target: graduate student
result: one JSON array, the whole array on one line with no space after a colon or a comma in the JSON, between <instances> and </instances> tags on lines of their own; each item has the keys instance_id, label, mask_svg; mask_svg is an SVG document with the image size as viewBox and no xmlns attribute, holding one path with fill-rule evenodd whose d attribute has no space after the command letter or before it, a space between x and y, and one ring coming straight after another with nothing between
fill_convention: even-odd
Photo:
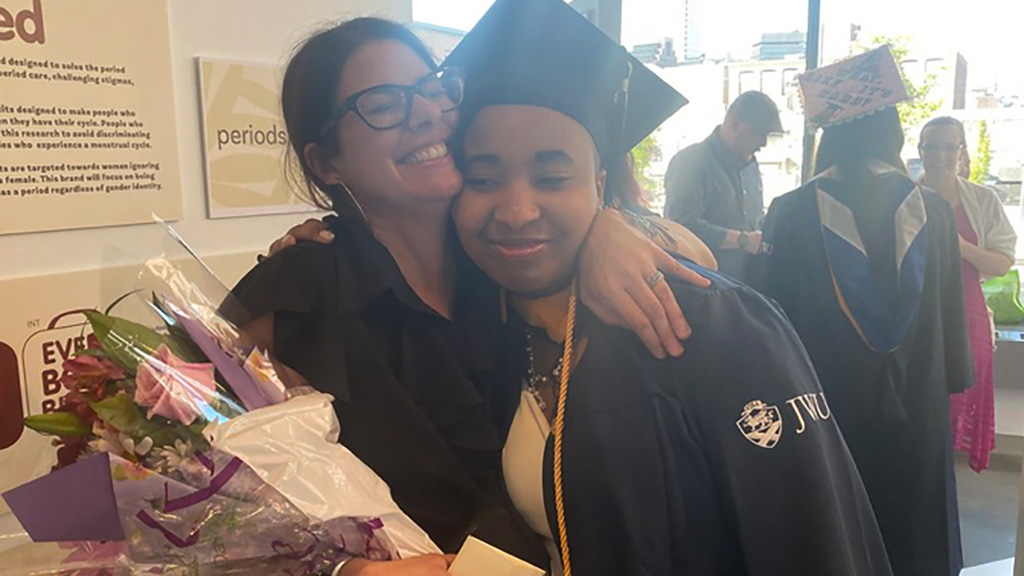
<instances>
[{"instance_id":1,"label":"graduate student","mask_svg":"<svg viewBox=\"0 0 1024 576\"><path fill-rule=\"evenodd\" d=\"M519 394L518 410L510 416L503 456L505 481L513 504L532 528L547 539L555 573L594 575L870 576L891 574L866 493L805 352L791 326L775 306L752 289L702 268L713 284L707 289L669 282L694 331L683 357L659 361L646 352L637 336L598 320L577 296L577 260L589 227L604 202L621 191L623 174L605 170L685 103L685 99L561 0L498 0L447 61L467 73L460 143L456 155L464 174L464 189L453 205L454 224L467 255L503 289L493 308L507 313L502 350L511 385ZM668 281L657 273L649 281L654 284Z\"/></svg>"},{"instance_id":2,"label":"graduate student","mask_svg":"<svg viewBox=\"0 0 1024 576\"><path fill-rule=\"evenodd\" d=\"M948 202L908 178L900 156L905 140L895 105L907 97L897 64L886 46L804 75L800 80L808 119L824 129L814 165L818 175L804 186L775 200L768 212L756 286L781 305L804 342L869 494L896 576L939 576L959 574L962 564L950 435L949 396L970 386L973 374L967 335L956 220Z\"/></svg>"}]
</instances>

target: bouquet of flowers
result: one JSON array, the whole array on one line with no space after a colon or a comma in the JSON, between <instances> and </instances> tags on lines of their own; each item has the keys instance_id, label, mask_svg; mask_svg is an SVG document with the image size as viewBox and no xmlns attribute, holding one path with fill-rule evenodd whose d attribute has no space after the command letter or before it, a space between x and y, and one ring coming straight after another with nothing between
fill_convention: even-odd
<instances>
[{"instance_id":1,"label":"bouquet of flowers","mask_svg":"<svg viewBox=\"0 0 1024 576\"><path fill-rule=\"evenodd\" d=\"M87 348L65 363L62 385L68 390L57 412L27 417L26 426L54 437L59 461L49 474L2 495L33 542L58 542L65 553L57 569L33 573L88 574L327 574L340 561L354 556L382 560L439 552L436 546L395 504L385 483L337 441L340 430L329 396L307 388L285 389L266 352L246 342L236 327L219 312L222 300L212 300L172 262L161 258L146 263L146 273L160 281L161 289L146 293L146 302L165 324L158 329L98 311L83 311L92 329Z\"/></svg>"}]
</instances>

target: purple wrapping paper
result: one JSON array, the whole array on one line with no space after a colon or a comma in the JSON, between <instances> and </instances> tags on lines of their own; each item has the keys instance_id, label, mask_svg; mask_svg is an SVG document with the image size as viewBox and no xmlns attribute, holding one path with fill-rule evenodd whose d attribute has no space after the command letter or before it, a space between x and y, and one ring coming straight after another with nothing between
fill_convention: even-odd
<instances>
[{"instance_id":1,"label":"purple wrapping paper","mask_svg":"<svg viewBox=\"0 0 1024 576\"><path fill-rule=\"evenodd\" d=\"M109 454L103 453L51 473L6 492L2 496L26 531L35 542L52 542L85 540L116 541L125 539L112 484Z\"/></svg>"},{"instance_id":2,"label":"purple wrapping paper","mask_svg":"<svg viewBox=\"0 0 1024 576\"><path fill-rule=\"evenodd\" d=\"M270 403L244 368L227 356L216 342L199 322L173 309L175 318L222 375L244 406L249 411L269 406Z\"/></svg>"}]
</instances>

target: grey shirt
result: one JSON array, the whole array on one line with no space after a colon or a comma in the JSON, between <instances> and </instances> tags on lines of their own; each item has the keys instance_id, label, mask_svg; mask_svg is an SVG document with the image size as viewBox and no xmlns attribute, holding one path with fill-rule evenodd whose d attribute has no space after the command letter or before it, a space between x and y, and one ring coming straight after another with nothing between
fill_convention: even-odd
<instances>
[{"instance_id":1,"label":"grey shirt","mask_svg":"<svg viewBox=\"0 0 1024 576\"><path fill-rule=\"evenodd\" d=\"M727 230L753 231L758 229L764 216L762 179L756 158L745 163L725 146L719 138L719 126L708 138L677 153L670 162L666 176L666 217L689 228L711 249L724 273L742 280L749 256L744 250L721 250Z\"/></svg>"}]
</instances>

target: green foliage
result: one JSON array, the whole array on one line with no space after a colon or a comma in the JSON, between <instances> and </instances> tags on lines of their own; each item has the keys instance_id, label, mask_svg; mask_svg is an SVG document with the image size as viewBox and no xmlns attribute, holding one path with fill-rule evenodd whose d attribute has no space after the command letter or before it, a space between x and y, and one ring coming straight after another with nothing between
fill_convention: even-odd
<instances>
[{"instance_id":1,"label":"green foliage","mask_svg":"<svg viewBox=\"0 0 1024 576\"><path fill-rule=\"evenodd\" d=\"M973 182L982 184L988 176L991 166L991 137L987 127L987 122L983 120L979 123L978 145L977 152L972 158L969 179Z\"/></svg>"},{"instance_id":2,"label":"green foliage","mask_svg":"<svg viewBox=\"0 0 1024 576\"><path fill-rule=\"evenodd\" d=\"M648 192L653 192L658 189L661 183L656 181L648 176L648 171L653 163L659 161L663 158L661 148L656 138L656 133L652 133L645 138L633 148L632 153L635 165L634 168L635 176L641 188Z\"/></svg>"},{"instance_id":3,"label":"green foliage","mask_svg":"<svg viewBox=\"0 0 1024 576\"><path fill-rule=\"evenodd\" d=\"M137 440L149 437L153 440L154 446L164 446L173 445L175 440L183 440L191 442L194 446L203 447L207 444L202 435L193 429L160 417L156 417L152 420L147 419L140 409L128 394L120 394L89 404L101 419L121 432Z\"/></svg>"},{"instance_id":4,"label":"green foliage","mask_svg":"<svg viewBox=\"0 0 1024 576\"><path fill-rule=\"evenodd\" d=\"M25 426L39 433L61 437L82 437L91 436L92 432L90 427L85 424L76 414L68 412L55 412L46 414L28 416L24 420Z\"/></svg>"},{"instance_id":5,"label":"green foliage","mask_svg":"<svg viewBox=\"0 0 1024 576\"><path fill-rule=\"evenodd\" d=\"M939 80L935 74L927 74L921 83L912 82L904 74L904 80L910 99L898 105L898 110L901 122L909 140L916 141L918 128L935 115L942 106L944 101L940 98L930 98L932 92ZM888 44L896 61L903 62L909 51L910 38L906 36L887 37L883 36L876 36L871 39L871 47Z\"/></svg>"},{"instance_id":6,"label":"green foliage","mask_svg":"<svg viewBox=\"0 0 1024 576\"><path fill-rule=\"evenodd\" d=\"M137 371L139 364L147 357L155 356L160 345L165 344L177 357L192 361L193 356L188 349L173 338L167 337L143 325L94 311L84 312L103 350L114 363L133 374Z\"/></svg>"}]
</instances>

